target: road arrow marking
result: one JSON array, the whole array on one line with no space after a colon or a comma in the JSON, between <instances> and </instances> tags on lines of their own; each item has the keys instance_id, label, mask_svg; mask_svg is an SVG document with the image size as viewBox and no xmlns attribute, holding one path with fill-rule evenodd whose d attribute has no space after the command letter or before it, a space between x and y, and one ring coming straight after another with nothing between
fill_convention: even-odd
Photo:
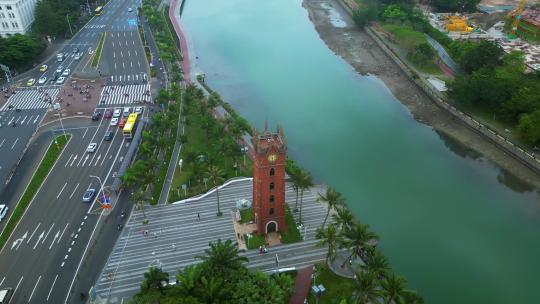
<instances>
[{"instance_id":1,"label":"road arrow marking","mask_svg":"<svg viewBox=\"0 0 540 304\"><path fill-rule=\"evenodd\" d=\"M34 122L34 124L38 121L39 115L34 119L33 124Z\"/></svg>"},{"instance_id":2,"label":"road arrow marking","mask_svg":"<svg viewBox=\"0 0 540 304\"><path fill-rule=\"evenodd\" d=\"M44 236L45 234L45 229L40 235L38 238L38 239L34 247L33 246L34 251L41 240Z\"/></svg>"},{"instance_id":3,"label":"road arrow marking","mask_svg":"<svg viewBox=\"0 0 540 304\"><path fill-rule=\"evenodd\" d=\"M77 159L78 155L75 155L75 156L72 161L70 165L70 167L72 167L76 159Z\"/></svg>"},{"instance_id":4,"label":"road arrow marking","mask_svg":"<svg viewBox=\"0 0 540 304\"><path fill-rule=\"evenodd\" d=\"M60 234L60 230L58 230L53 239L49 248L49 250L51 249L57 239L59 238Z\"/></svg>"},{"instance_id":5,"label":"road arrow marking","mask_svg":"<svg viewBox=\"0 0 540 304\"><path fill-rule=\"evenodd\" d=\"M16 249L16 251L22 242L23 240L24 239L20 238L16 240L12 243L11 249L12 251L15 247Z\"/></svg>"},{"instance_id":6,"label":"road arrow marking","mask_svg":"<svg viewBox=\"0 0 540 304\"><path fill-rule=\"evenodd\" d=\"M95 163L94 166L97 166L97 164L99 161L101 157L101 154L99 154Z\"/></svg>"}]
</instances>

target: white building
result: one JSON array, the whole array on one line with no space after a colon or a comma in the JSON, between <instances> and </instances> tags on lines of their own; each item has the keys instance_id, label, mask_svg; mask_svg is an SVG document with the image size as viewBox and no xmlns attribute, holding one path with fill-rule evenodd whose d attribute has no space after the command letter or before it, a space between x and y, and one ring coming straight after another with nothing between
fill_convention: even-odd
<instances>
[{"instance_id":1,"label":"white building","mask_svg":"<svg viewBox=\"0 0 540 304\"><path fill-rule=\"evenodd\" d=\"M38 0L0 0L0 36L4 37L15 34L24 34L30 27L34 19L34 13L36 4Z\"/></svg>"}]
</instances>

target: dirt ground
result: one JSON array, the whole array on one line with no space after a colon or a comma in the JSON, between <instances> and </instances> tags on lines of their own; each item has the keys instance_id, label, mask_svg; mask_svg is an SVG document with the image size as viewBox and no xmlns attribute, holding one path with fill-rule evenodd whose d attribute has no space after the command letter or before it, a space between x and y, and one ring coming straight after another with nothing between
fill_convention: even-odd
<instances>
[{"instance_id":1,"label":"dirt ground","mask_svg":"<svg viewBox=\"0 0 540 304\"><path fill-rule=\"evenodd\" d=\"M354 24L351 17L336 0L303 0L303 6L308 12L310 18L321 38L332 51L352 65L359 74L366 75L373 75L382 80L400 102L407 107L412 115L417 121L431 126L439 133L453 138L467 147L479 152L519 179L528 183L540 190L540 176L522 164L458 121L452 119L451 115L438 107L415 85L407 77L399 68L375 43L370 36ZM346 27L337 27L332 24L328 7L332 8L338 12L346 23Z\"/></svg>"}]
</instances>

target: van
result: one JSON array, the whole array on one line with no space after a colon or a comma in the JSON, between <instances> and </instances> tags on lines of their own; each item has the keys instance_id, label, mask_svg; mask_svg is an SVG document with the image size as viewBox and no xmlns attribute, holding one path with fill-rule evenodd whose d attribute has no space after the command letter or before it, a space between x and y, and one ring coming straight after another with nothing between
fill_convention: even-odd
<instances>
[{"instance_id":1,"label":"van","mask_svg":"<svg viewBox=\"0 0 540 304\"><path fill-rule=\"evenodd\" d=\"M58 62L62 62L64 58L64 54L62 53L58 53L57 56L57 60Z\"/></svg>"},{"instance_id":2,"label":"van","mask_svg":"<svg viewBox=\"0 0 540 304\"><path fill-rule=\"evenodd\" d=\"M13 289L11 288L5 288L0 290L0 304L6 304L10 303L11 298L13 293Z\"/></svg>"},{"instance_id":3,"label":"van","mask_svg":"<svg viewBox=\"0 0 540 304\"><path fill-rule=\"evenodd\" d=\"M123 115L124 117L128 117L131 112L131 108L129 107L125 107L123 110Z\"/></svg>"}]
</instances>

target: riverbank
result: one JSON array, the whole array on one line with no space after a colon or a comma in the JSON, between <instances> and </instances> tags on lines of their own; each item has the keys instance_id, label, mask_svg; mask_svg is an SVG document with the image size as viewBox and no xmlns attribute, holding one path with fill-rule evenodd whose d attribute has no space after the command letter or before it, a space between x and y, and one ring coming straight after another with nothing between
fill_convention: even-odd
<instances>
[{"instance_id":1,"label":"riverbank","mask_svg":"<svg viewBox=\"0 0 540 304\"><path fill-rule=\"evenodd\" d=\"M540 190L540 177L535 173L514 158L508 155L483 137L470 129L462 123L456 120L444 110L435 105L430 98L407 77L401 70L377 45L369 35L355 24L350 16L336 0L303 0L303 7L307 10L309 17L320 37L333 52L345 60L361 75L372 75L382 80L392 93L410 112L415 120L433 127L442 137L447 136L480 153L506 171L536 188ZM442 139L447 142L446 138Z\"/></svg>"}]
</instances>

